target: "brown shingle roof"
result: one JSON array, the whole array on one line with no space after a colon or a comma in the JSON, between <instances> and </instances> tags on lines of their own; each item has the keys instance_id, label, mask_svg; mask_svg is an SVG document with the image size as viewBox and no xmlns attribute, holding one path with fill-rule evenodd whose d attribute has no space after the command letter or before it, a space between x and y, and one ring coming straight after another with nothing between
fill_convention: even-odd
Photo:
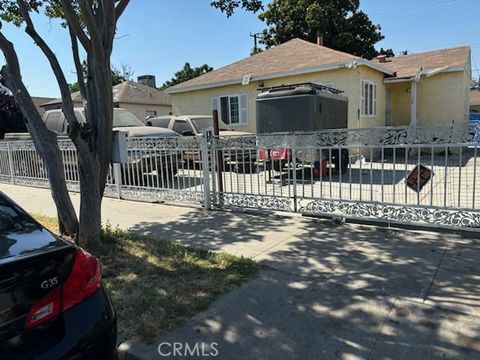
<instances>
[{"instance_id":1,"label":"brown shingle roof","mask_svg":"<svg viewBox=\"0 0 480 360\"><path fill-rule=\"evenodd\" d=\"M380 64L384 67L396 73L396 76L400 78L415 76L420 68L422 67L426 70L432 70L437 68L463 66L469 62L470 54L470 46L463 46L461 47L451 48L414 54L387 58L387 62ZM381 63L377 60L373 60L378 64Z\"/></svg>"},{"instance_id":2,"label":"brown shingle roof","mask_svg":"<svg viewBox=\"0 0 480 360\"><path fill-rule=\"evenodd\" d=\"M476 90L472 90L470 93L470 104L473 105L480 105L480 91Z\"/></svg>"},{"instance_id":3,"label":"brown shingle roof","mask_svg":"<svg viewBox=\"0 0 480 360\"><path fill-rule=\"evenodd\" d=\"M130 81L126 81L114 86L113 87L113 99L115 103L124 103L148 105L164 105L169 106L172 104L170 95L166 94L162 91L148 86ZM74 92L71 99L75 102L82 102L80 92ZM44 103L40 106L47 106L61 103L62 99L55 99L55 100Z\"/></svg>"},{"instance_id":4,"label":"brown shingle roof","mask_svg":"<svg viewBox=\"0 0 480 360\"><path fill-rule=\"evenodd\" d=\"M299 39L293 39L285 43L229 65L218 69L172 87L167 90L167 92L174 92L212 84L216 84L230 82L240 83L244 75L251 75L253 80L256 78L267 78L276 74L288 72L292 72L324 66L356 61L369 62L356 56L315 44Z\"/></svg>"}]
</instances>

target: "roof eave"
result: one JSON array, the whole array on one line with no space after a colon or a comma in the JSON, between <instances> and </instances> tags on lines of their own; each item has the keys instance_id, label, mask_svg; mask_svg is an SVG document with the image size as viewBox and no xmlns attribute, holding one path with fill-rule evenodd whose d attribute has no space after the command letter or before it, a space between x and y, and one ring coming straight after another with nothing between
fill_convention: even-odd
<instances>
[{"instance_id":1,"label":"roof eave","mask_svg":"<svg viewBox=\"0 0 480 360\"><path fill-rule=\"evenodd\" d=\"M388 75L394 75L394 73L387 69L377 65L367 60L361 59L329 64L295 70L272 73L265 74L256 76L252 76L251 81L261 81L284 77L327 71L335 70L343 68L352 68L356 65L363 65ZM242 79L233 79L228 81L215 82L204 84L194 85L177 88L167 89L164 91L168 94L175 94L199 90L202 90L232 85L237 85L242 83Z\"/></svg>"},{"instance_id":2,"label":"roof eave","mask_svg":"<svg viewBox=\"0 0 480 360\"><path fill-rule=\"evenodd\" d=\"M457 65L459 66L454 66L438 68L426 71L424 70L420 73L420 77L421 76L425 75L427 77L431 77L442 73L457 72L462 72L466 70L466 67L463 65ZM415 80L416 76L416 75L412 76L398 77L388 78L384 79L384 83L386 84L404 82L410 82Z\"/></svg>"}]
</instances>

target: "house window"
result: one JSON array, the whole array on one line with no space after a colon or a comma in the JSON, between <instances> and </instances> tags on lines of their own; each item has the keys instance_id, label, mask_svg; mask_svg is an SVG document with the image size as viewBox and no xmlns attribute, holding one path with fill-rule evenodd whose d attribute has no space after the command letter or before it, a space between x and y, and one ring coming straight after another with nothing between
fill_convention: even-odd
<instances>
[{"instance_id":1,"label":"house window","mask_svg":"<svg viewBox=\"0 0 480 360\"><path fill-rule=\"evenodd\" d=\"M212 98L212 110L218 110L219 119L229 125L248 125L248 113L247 96L243 94L239 95L229 95L217 97Z\"/></svg>"},{"instance_id":2,"label":"house window","mask_svg":"<svg viewBox=\"0 0 480 360\"><path fill-rule=\"evenodd\" d=\"M376 116L377 112L377 85L372 82L364 79L361 83L362 90L361 91L362 95L361 102L362 102L361 107L361 112L362 116Z\"/></svg>"}]
</instances>

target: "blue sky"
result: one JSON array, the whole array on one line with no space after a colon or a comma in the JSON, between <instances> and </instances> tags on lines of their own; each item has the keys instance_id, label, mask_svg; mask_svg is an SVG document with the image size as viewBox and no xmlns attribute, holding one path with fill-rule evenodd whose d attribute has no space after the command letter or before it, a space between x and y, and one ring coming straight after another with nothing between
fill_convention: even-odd
<instances>
[{"instance_id":1,"label":"blue sky","mask_svg":"<svg viewBox=\"0 0 480 360\"><path fill-rule=\"evenodd\" d=\"M253 43L248 33L261 31L265 26L254 14L241 11L228 19L217 10L209 6L210 0L132 0L119 24L112 62L117 68L126 63L133 68L135 77L146 73L156 75L158 85L169 78L187 61L196 66L206 63L216 68L248 56ZM480 0L409 0L397 1L375 0L361 0L361 7L375 23L381 24L385 40L377 44L378 48L392 48L397 52L404 50L416 52L467 44L472 46L474 76L479 77L480 61L480 19ZM3 32L15 44L21 63L24 80L33 96L59 96L59 92L53 75L44 57L23 30L4 23ZM74 67L72 63L68 35L56 22L38 14L33 18L38 28L57 55L68 79L75 82Z\"/></svg>"}]
</instances>

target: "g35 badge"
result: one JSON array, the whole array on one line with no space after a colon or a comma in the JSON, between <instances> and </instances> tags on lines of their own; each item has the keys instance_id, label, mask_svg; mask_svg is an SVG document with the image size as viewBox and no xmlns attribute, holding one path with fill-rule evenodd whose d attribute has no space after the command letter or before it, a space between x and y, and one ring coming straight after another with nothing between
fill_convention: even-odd
<instances>
[{"instance_id":1,"label":"g35 badge","mask_svg":"<svg viewBox=\"0 0 480 360\"><path fill-rule=\"evenodd\" d=\"M55 277L48 279L44 281L40 284L41 288L44 289L44 290L55 286L58 285L58 278L56 275Z\"/></svg>"}]
</instances>

